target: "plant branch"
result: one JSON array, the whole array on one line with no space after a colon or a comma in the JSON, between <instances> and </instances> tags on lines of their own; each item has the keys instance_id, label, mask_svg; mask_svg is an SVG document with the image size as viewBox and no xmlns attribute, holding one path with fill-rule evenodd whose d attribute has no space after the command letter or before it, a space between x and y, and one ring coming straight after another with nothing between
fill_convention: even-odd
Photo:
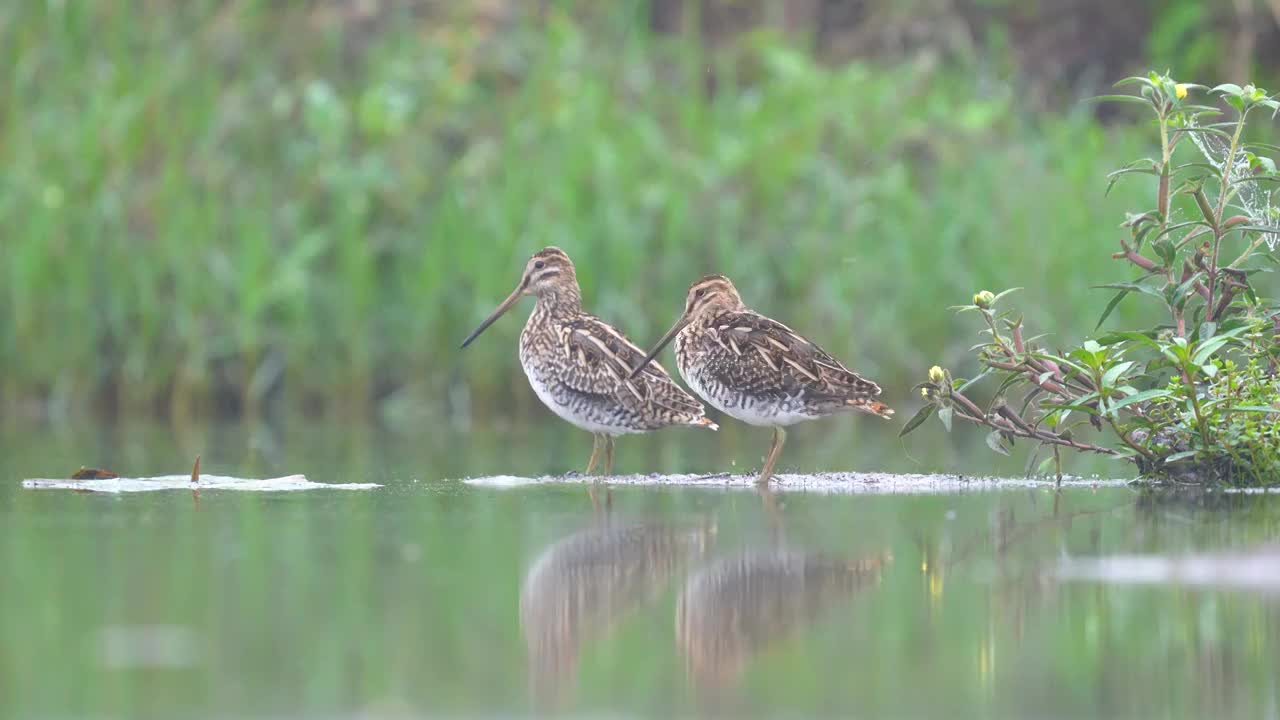
<instances>
[{"instance_id":1,"label":"plant branch","mask_svg":"<svg viewBox=\"0 0 1280 720\"><path fill-rule=\"evenodd\" d=\"M1049 444L1072 448L1079 450L1114 456L1120 454L1112 449L1080 442L1041 430L1024 431L1006 420L998 423L986 417L973 416L963 410L954 413L956 417L978 425L987 427L1019 437L1026 439L1032 439ZM962 397L957 395L953 397Z\"/></svg>"}]
</instances>

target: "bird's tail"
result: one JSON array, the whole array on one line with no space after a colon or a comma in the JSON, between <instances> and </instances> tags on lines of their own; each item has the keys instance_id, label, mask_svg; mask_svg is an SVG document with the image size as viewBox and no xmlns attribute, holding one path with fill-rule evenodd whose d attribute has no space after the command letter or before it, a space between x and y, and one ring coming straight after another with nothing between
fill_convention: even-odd
<instances>
[{"instance_id":1,"label":"bird's tail","mask_svg":"<svg viewBox=\"0 0 1280 720\"><path fill-rule=\"evenodd\" d=\"M878 401L861 398L852 398L847 401L847 404L867 413L873 414L885 419L890 419L894 416L894 411L884 403Z\"/></svg>"},{"instance_id":2,"label":"bird's tail","mask_svg":"<svg viewBox=\"0 0 1280 720\"><path fill-rule=\"evenodd\" d=\"M689 425L706 427L713 431L718 431L719 428L717 424L707 417L701 417L689 423Z\"/></svg>"}]
</instances>

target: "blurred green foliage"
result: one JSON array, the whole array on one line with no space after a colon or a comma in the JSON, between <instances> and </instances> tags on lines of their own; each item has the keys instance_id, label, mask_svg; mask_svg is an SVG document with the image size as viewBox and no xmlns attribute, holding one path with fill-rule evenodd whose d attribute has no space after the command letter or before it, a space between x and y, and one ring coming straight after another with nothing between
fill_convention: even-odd
<instances>
[{"instance_id":1,"label":"blurred green foliage","mask_svg":"<svg viewBox=\"0 0 1280 720\"><path fill-rule=\"evenodd\" d=\"M1029 283L1028 322L1071 338L1089 331L1099 300L1089 281L1116 279L1105 253L1137 191L1122 186L1104 199L1105 175L1116 159L1142 155L1150 143L1140 128L1096 123L1090 107L1066 102L1062 114L1027 112L1016 79L923 55L886 62L825 63L783 35L760 29L717 44L647 31L639 4L582 16L549 6L539 18L427 22L407 8L367 22L328 18L310 4L199 1L187 3L12 3L0 10L0 222L0 406L63 414L93 409L119 414L263 413L271 409L321 411L336 415L446 413L462 418L532 408L516 361L514 319L463 354L455 344L514 284L525 255L546 244L562 245L578 263L588 307L644 344L672 321L688 281L711 269L733 276L748 302L791 323L885 386L890 404L928 365L962 357L971 340L941 310L983 288Z\"/></svg>"}]
</instances>

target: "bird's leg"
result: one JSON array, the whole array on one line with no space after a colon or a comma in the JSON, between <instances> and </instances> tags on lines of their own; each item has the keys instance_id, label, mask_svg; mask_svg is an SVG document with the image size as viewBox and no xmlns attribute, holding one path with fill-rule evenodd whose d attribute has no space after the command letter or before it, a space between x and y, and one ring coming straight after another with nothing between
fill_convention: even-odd
<instances>
[{"instance_id":1,"label":"bird's leg","mask_svg":"<svg viewBox=\"0 0 1280 720\"><path fill-rule=\"evenodd\" d=\"M773 475L775 464L785 442L786 433L782 427L774 427L774 435L773 444L764 466L759 476L755 482L759 485L764 485L768 483Z\"/></svg>"},{"instance_id":2,"label":"bird's leg","mask_svg":"<svg viewBox=\"0 0 1280 720\"><path fill-rule=\"evenodd\" d=\"M598 463L601 447L601 435L593 433L593 451L591 455L586 469L584 474L589 476L593 475Z\"/></svg>"},{"instance_id":3,"label":"bird's leg","mask_svg":"<svg viewBox=\"0 0 1280 720\"><path fill-rule=\"evenodd\" d=\"M604 440L605 446L604 475L608 476L612 475L614 458L615 438L610 435L605 435Z\"/></svg>"}]
</instances>

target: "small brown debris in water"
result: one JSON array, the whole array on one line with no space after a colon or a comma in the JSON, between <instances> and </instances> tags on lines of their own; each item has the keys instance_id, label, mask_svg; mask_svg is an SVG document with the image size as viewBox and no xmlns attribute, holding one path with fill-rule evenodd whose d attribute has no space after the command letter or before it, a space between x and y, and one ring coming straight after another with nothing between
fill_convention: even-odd
<instances>
[{"instance_id":1,"label":"small brown debris in water","mask_svg":"<svg viewBox=\"0 0 1280 720\"><path fill-rule=\"evenodd\" d=\"M118 474L105 470L81 466L80 469L71 475L70 479L75 480L108 479L118 478Z\"/></svg>"}]
</instances>

